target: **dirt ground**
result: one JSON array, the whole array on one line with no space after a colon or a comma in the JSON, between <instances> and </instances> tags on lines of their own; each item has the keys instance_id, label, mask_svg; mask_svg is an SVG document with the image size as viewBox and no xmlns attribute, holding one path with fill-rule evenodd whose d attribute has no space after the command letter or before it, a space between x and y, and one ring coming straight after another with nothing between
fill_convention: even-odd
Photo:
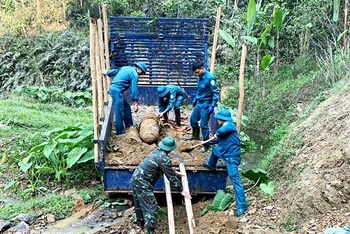
<instances>
[{"instance_id":1,"label":"dirt ground","mask_svg":"<svg viewBox=\"0 0 350 234\"><path fill-rule=\"evenodd\" d=\"M350 80L342 85L342 89L331 95L315 109L308 118L293 126L294 130L285 140L286 147L293 147L297 149L287 157L276 157L271 167L276 168L275 193L270 199L256 189L246 194L249 204L249 211L242 217L234 217L234 204L225 212L208 213L200 217L201 210L213 200L193 202L193 211L196 223L195 233L264 233L268 234L279 233L313 233L322 234L327 227L342 227L350 225L350 112ZM127 135L136 135L128 132L125 136L114 136L114 141L124 154L110 153L117 159L124 163L126 156L131 154L134 159L133 163L137 163L156 147L156 144L149 145L144 143L140 143L139 139ZM165 136L174 136L178 142L180 149L184 137L191 134L188 122L189 113L183 113L183 126L179 129L166 125L160 126L161 132L158 141ZM185 205L175 205L176 212L175 219L176 233L189 233L185 209ZM200 165L205 157L197 149L192 152L192 157L181 152L176 152L194 164ZM120 226L111 228L119 233L129 233L130 227L134 227L131 221ZM167 233L167 221L166 217L158 223L158 233ZM143 112L151 112L156 110L146 109L151 107L144 107ZM246 189L252 186L252 184L245 184ZM136 118L141 118L142 110ZM142 231L136 231L132 233L145 233ZM178 163L174 157L174 164ZM125 137L133 140L125 140ZM134 142L138 142L137 148ZM288 144L293 141L293 145Z\"/></svg>"},{"instance_id":2,"label":"dirt ground","mask_svg":"<svg viewBox=\"0 0 350 234\"><path fill-rule=\"evenodd\" d=\"M178 165L183 159L185 165L193 167L200 167L206 159L206 154L200 152L200 146L188 151L190 147L201 142L198 140L185 140L191 136L192 131L188 121L189 116L187 111L182 111L182 126L178 127L176 126L171 114L169 123L163 123L163 121L153 121L153 119L147 118L143 121L144 116L149 116L154 115L156 118L156 107L146 106L142 106L135 119L134 127L128 129L124 135L111 135L108 142L110 151L106 157L107 164L125 167L138 165L145 157L158 147L158 143L165 137L170 136L176 140L177 145L177 149L172 152L171 155L172 162L174 166ZM155 134L156 131L159 134Z\"/></svg>"}]
</instances>

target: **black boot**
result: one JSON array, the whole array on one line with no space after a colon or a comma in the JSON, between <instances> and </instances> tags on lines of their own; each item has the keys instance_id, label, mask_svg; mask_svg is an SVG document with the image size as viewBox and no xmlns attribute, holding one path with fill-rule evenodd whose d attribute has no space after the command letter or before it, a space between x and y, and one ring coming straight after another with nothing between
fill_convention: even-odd
<instances>
[{"instance_id":1,"label":"black boot","mask_svg":"<svg viewBox=\"0 0 350 234\"><path fill-rule=\"evenodd\" d=\"M200 129L198 128L192 128L192 136L186 140L200 140L199 136L200 132Z\"/></svg>"},{"instance_id":2,"label":"black boot","mask_svg":"<svg viewBox=\"0 0 350 234\"><path fill-rule=\"evenodd\" d=\"M168 113L165 113L163 116L163 123L168 123Z\"/></svg>"},{"instance_id":3,"label":"black boot","mask_svg":"<svg viewBox=\"0 0 350 234\"><path fill-rule=\"evenodd\" d=\"M180 109L175 109L175 121L177 126L181 126L181 120L180 113Z\"/></svg>"}]
</instances>

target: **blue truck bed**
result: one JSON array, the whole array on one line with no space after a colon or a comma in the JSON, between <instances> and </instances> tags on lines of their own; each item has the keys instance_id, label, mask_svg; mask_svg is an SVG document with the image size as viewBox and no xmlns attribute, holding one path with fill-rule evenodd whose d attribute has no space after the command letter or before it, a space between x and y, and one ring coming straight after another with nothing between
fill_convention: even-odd
<instances>
[{"instance_id":1,"label":"blue truck bed","mask_svg":"<svg viewBox=\"0 0 350 234\"><path fill-rule=\"evenodd\" d=\"M107 149L108 140L111 134L112 125L114 113L112 103L110 102L107 109L106 117L103 124L100 137L98 141L99 155L99 160L95 163L103 173L104 182L104 190L108 193L132 193L132 187L130 181L133 172L137 165L120 166L114 165L108 165L106 162L106 158L108 154ZM186 160L185 162L187 175L189 183L189 188L192 194L215 194L217 190L221 189L222 190L226 188L226 183L227 171L223 167L215 171L211 171L201 166L195 165L187 165ZM164 182L162 176L157 182L155 186L155 192L164 192ZM176 170L180 171L178 167L174 166Z\"/></svg>"},{"instance_id":2,"label":"blue truck bed","mask_svg":"<svg viewBox=\"0 0 350 234\"><path fill-rule=\"evenodd\" d=\"M151 18L123 17L110 17L110 41L112 46L111 50L117 55L112 62L111 66L116 68L121 66L134 64L136 62L145 62L148 67L148 71L146 75L141 76L139 82L140 104L147 105L155 105L157 101L156 89L158 85L175 84L179 82L191 98L195 96L196 90L196 79L191 67L194 60L203 60L206 67L208 58L207 52L208 48L209 28L209 19ZM133 172L137 165L120 166L114 165L108 165L106 158L108 155L107 148L108 140L111 134L114 112L111 100L108 104L97 142L99 151L97 165L103 173L104 179L104 190L108 193L131 193L132 189L130 181ZM189 188L192 194L215 194L218 189L225 189L227 173L225 168L221 168L216 171L210 171L201 166L188 165L185 160L186 171L189 183ZM164 182L162 176L155 185L155 192L164 192Z\"/></svg>"}]
</instances>

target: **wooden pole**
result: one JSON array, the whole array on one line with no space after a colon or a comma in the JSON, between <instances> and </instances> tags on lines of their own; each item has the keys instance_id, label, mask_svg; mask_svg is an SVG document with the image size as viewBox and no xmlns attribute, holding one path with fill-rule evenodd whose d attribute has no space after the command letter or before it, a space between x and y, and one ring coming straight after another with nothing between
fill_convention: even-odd
<instances>
[{"instance_id":1,"label":"wooden pole","mask_svg":"<svg viewBox=\"0 0 350 234\"><path fill-rule=\"evenodd\" d=\"M189 228L189 233L191 234L195 233L194 232L193 228L196 227L195 222L193 215L192 205L191 203L191 199L185 197L185 203L187 216ZM183 163L180 163L179 165L180 171L182 175L182 181L183 191L188 192L186 193L190 194L188 183L187 175L186 172L185 167Z\"/></svg>"},{"instance_id":2,"label":"wooden pole","mask_svg":"<svg viewBox=\"0 0 350 234\"><path fill-rule=\"evenodd\" d=\"M347 34L348 26L348 0L345 0L344 13L344 33L345 31L343 38L343 49L346 50L347 50L348 46L347 45L348 32Z\"/></svg>"},{"instance_id":3,"label":"wooden pole","mask_svg":"<svg viewBox=\"0 0 350 234\"><path fill-rule=\"evenodd\" d=\"M219 7L217 11L216 22L214 35L212 51L211 59L210 72L213 73L214 73L214 69L216 56L216 51L218 39L218 34L220 26L221 11L221 7Z\"/></svg>"},{"instance_id":4,"label":"wooden pole","mask_svg":"<svg viewBox=\"0 0 350 234\"><path fill-rule=\"evenodd\" d=\"M175 228L174 215L172 199L170 184L170 183L166 176L164 175L165 190L166 194L167 206L168 212L167 212L169 228L169 234L175 234Z\"/></svg>"},{"instance_id":5,"label":"wooden pole","mask_svg":"<svg viewBox=\"0 0 350 234\"><path fill-rule=\"evenodd\" d=\"M94 19L90 19L90 25L89 23L90 31L90 67L92 82L92 100L93 112L94 132L94 138L96 141L99 137L99 131L98 133L99 128L98 117L97 96L97 91L96 70L95 49L95 44L96 22ZM98 144L94 144L94 161L98 163Z\"/></svg>"},{"instance_id":6,"label":"wooden pole","mask_svg":"<svg viewBox=\"0 0 350 234\"><path fill-rule=\"evenodd\" d=\"M95 49L96 69L97 88L98 107L98 114L99 118L103 117L104 115L104 107L103 94L102 75L101 70L100 51L98 48L99 48L98 37L97 29L96 27L95 38Z\"/></svg>"},{"instance_id":7,"label":"wooden pole","mask_svg":"<svg viewBox=\"0 0 350 234\"><path fill-rule=\"evenodd\" d=\"M216 50L218 41L218 37L220 25L221 13L221 8L220 6L217 10L216 22L214 35L212 51L211 58L210 72L214 74L215 65L216 55ZM215 134L217 129L220 127L217 122L215 118L214 119L215 112L210 114L209 124L211 132L213 135ZM220 98L221 100L221 97Z\"/></svg>"},{"instance_id":8,"label":"wooden pole","mask_svg":"<svg viewBox=\"0 0 350 234\"><path fill-rule=\"evenodd\" d=\"M243 42L242 48L241 61L240 66L239 85L239 101L237 119L236 124L237 128L237 132L240 133L241 123L242 115L243 111L244 97L244 79L245 63L247 55L247 45L244 43Z\"/></svg>"},{"instance_id":9,"label":"wooden pole","mask_svg":"<svg viewBox=\"0 0 350 234\"><path fill-rule=\"evenodd\" d=\"M110 51L109 44L109 32L108 15L108 11L107 4L103 4L102 10L103 16L103 21L104 35L105 51L105 55L106 69L109 70L110 68L110 60L109 53L110 55L109 49ZM110 85L110 79L106 77L107 83L108 88Z\"/></svg>"},{"instance_id":10,"label":"wooden pole","mask_svg":"<svg viewBox=\"0 0 350 234\"><path fill-rule=\"evenodd\" d=\"M97 20L98 37L99 51L101 67L101 71L102 71L106 70L106 66L104 56L104 50L103 36L102 27L102 20L100 19ZM108 101L108 86L106 77L103 74L102 77L102 85L103 93L104 103L107 103Z\"/></svg>"},{"instance_id":11,"label":"wooden pole","mask_svg":"<svg viewBox=\"0 0 350 234\"><path fill-rule=\"evenodd\" d=\"M234 3L234 8L235 10L238 9L238 0L235 0Z\"/></svg>"}]
</instances>

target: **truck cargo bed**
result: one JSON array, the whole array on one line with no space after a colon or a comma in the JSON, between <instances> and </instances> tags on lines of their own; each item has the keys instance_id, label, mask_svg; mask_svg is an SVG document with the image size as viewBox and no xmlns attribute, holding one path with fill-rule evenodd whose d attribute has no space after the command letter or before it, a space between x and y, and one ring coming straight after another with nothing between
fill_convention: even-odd
<instances>
[{"instance_id":1,"label":"truck cargo bed","mask_svg":"<svg viewBox=\"0 0 350 234\"><path fill-rule=\"evenodd\" d=\"M149 145L143 142L136 141L134 136L127 132L125 135L117 136L112 132L113 112L112 104L110 102L107 109L106 118L103 124L100 137L98 141L99 149L99 161L96 163L103 172L104 178L104 190L108 193L132 193L132 187L130 181L133 172L138 164L152 151L157 148L157 144L153 144ZM174 169L179 170L178 166L180 162L184 162L188 178L190 190L192 194L215 194L218 189L225 189L227 173L226 168L222 166L215 171L211 171L203 167L202 164L206 159L207 155L200 153L197 148L190 154L179 151L171 152L171 158L173 163ZM162 176L156 183L154 188L155 192L164 192L164 182ZM175 137L179 146L183 140ZM125 141L123 145L128 149L118 149L123 146L120 141ZM138 158L135 162L135 154ZM124 156L122 152L126 153ZM194 142L194 144L199 142ZM119 138L119 146L118 145Z\"/></svg>"}]
</instances>

